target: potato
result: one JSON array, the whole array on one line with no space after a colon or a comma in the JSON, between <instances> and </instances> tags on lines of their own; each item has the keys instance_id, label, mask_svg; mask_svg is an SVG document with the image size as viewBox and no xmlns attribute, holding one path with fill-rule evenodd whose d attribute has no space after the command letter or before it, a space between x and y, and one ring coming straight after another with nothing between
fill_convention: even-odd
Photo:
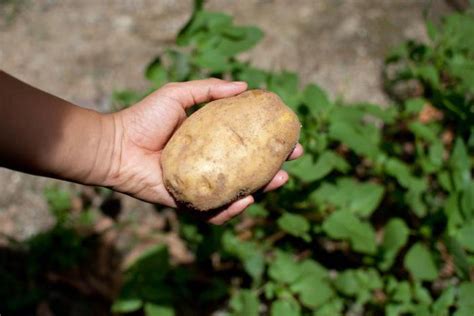
<instances>
[{"instance_id":1,"label":"potato","mask_svg":"<svg viewBox=\"0 0 474 316\"><path fill-rule=\"evenodd\" d=\"M262 90L250 90L233 97L217 100L209 103L186 119L173 135L163 150L162 164L164 183L167 189L178 202L201 211L205 211L218 208L256 191L272 179L298 142L301 125L295 113L284 104L276 94Z\"/></svg>"}]
</instances>

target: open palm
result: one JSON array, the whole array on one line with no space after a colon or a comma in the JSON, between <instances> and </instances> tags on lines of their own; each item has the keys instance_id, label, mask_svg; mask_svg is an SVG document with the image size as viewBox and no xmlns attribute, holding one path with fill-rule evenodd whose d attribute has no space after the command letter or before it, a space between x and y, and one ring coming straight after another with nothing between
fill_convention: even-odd
<instances>
[{"instance_id":1,"label":"open palm","mask_svg":"<svg viewBox=\"0 0 474 316\"><path fill-rule=\"evenodd\" d=\"M163 148L173 133L186 118L185 109L197 104L238 94L246 90L247 86L245 82L229 82L217 79L208 79L177 83L169 83L153 93L135 105L129 108L111 115L115 125L114 152L108 182L113 189L130 195L148 202L162 204L176 208L176 203L164 186L160 161ZM254 201L252 196L248 196L234 202L221 210L208 219L210 223L221 224L239 214ZM264 191L273 190L283 185L288 179L288 174L281 169L264 189ZM304 151L299 143L289 158L293 159L299 157Z\"/></svg>"}]
</instances>

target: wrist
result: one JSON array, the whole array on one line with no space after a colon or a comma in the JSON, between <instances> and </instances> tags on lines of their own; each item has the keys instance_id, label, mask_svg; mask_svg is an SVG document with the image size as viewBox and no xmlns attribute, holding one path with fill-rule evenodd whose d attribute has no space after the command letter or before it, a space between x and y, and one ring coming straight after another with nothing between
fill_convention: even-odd
<instances>
[{"instance_id":1,"label":"wrist","mask_svg":"<svg viewBox=\"0 0 474 316\"><path fill-rule=\"evenodd\" d=\"M119 176L122 154L122 144L123 126L120 115L114 114L107 114L95 113L99 116L97 118L99 130L96 136L91 136L93 140L93 151L91 157L89 159L89 164L87 171L81 183L89 185L108 186L114 186Z\"/></svg>"}]
</instances>

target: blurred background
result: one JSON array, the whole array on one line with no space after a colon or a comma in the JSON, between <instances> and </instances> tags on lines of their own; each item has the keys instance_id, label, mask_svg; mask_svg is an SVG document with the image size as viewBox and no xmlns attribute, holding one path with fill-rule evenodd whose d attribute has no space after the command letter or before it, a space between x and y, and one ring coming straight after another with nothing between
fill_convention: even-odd
<instances>
[{"instance_id":1,"label":"blurred background","mask_svg":"<svg viewBox=\"0 0 474 316\"><path fill-rule=\"evenodd\" d=\"M81 186L0 169L0 276L0 314L13 315L111 315L110 306L123 291L124 277L121 272L153 245L166 244L169 254L154 253L153 261L159 271L159 258L169 258L171 265L189 264L195 261L196 251L182 238L183 230L174 211L166 209L157 211L154 206L105 190ZM93 1L53 0L0 0L0 68L32 85L79 105L105 112L117 109L113 95L118 90L145 91L150 85L144 74L148 63L168 49L176 47L176 36L193 15L194 1L142 0ZM429 42L429 36L424 23L428 19L439 25L445 16L468 9L468 1L448 0L262 0L226 1L210 0L203 5L206 11L221 12L233 17L235 25L254 25L263 31L263 38L255 47L240 54L239 58L264 71L273 72L290 71L298 74L300 87L313 82L326 91L330 99L353 103L366 102L389 108L393 102L384 89L384 60L393 48L406 41ZM216 290L214 305L198 311L184 308L177 314L253 315L253 311L243 309L245 298L228 310L223 294ZM172 315L171 309L149 308L143 312L142 303L131 300L116 308L115 312L155 315ZM369 309L344 307L333 315L382 315L388 313L381 302L381 308ZM271 315L296 315L291 308L275 307ZM239 289L241 283L234 278L223 279L226 284ZM198 291L207 284L194 281L192 291ZM188 239L196 228L191 224L186 226ZM301 313L311 315L312 309L302 309ZM185 278L185 272L171 278ZM260 308L260 313L267 314L271 312ZM212 257L214 269L218 257ZM265 298L266 304L273 299ZM433 300L440 294L434 293Z\"/></svg>"},{"instance_id":2,"label":"blurred background","mask_svg":"<svg viewBox=\"0 0 474 316\"><path fill-rule=\"evenodd\" d=\"M176 34L191 16L193 1L145 1L58 1L0 0L0 10L2 19L0 29L0 68L32 85L79 105L103 111L112 110L112 92L124 88L141 90L149 85L143 75L146 64L166 48L174 45ZM297 72L304 83L315 82L334 96L342 95L351 101L368 101L387 104L387 96L383 93L381 72L384 58L391 48L408 38L426 40L423 15L426 10L435 19L454 11L447 0L390 0L382 1L332 0L312 1L298 0L295 4L282 0L207 1L208 10L228 13L234 17L237 24L259 26L266 35L253 51L245 53L254 65L270 70L289 70ZM23 238L28 237L52 224L52 220L42 195L43 188L53 181L0 169L0 186L4 189L0 199L1 231ZM147 206L127 200L135 209Z\"/></svg>"}]
</instances>

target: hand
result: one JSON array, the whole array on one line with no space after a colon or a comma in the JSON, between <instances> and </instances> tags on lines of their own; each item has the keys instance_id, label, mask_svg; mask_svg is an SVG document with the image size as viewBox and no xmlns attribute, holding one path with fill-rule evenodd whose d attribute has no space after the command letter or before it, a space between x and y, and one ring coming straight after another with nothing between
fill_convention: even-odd
<instances>
[{"instance_id":1,"label":"hand","mask_svg":"<svg viewBox=\"0 0 474 316\"><path fill-rule=\"evenodd\" d=\"M170 83L156 91L132 107L113 114L107 115L107 119L114 122L114 148L112 156L112 161L105 184L116 190L148 202L161 204L172 207L176 207L176 202L164 187L160 162L162 151L167 142L174 132L186 118L185 109L197 104L231 96L238 94L246 90L247 84L243 82L229 82L217 79L208 79L177 83ZM213 215L208 221L215 224L221 224L239 214L254 201L253 196L248 196L234 202L217 214ZM264 191L273 190L283 185L288 179L288 174L281 169L264 189ZM298 144L288 159L294 159L302 155L303 151L302 145Z\"/></svg>"}]
</instances>

